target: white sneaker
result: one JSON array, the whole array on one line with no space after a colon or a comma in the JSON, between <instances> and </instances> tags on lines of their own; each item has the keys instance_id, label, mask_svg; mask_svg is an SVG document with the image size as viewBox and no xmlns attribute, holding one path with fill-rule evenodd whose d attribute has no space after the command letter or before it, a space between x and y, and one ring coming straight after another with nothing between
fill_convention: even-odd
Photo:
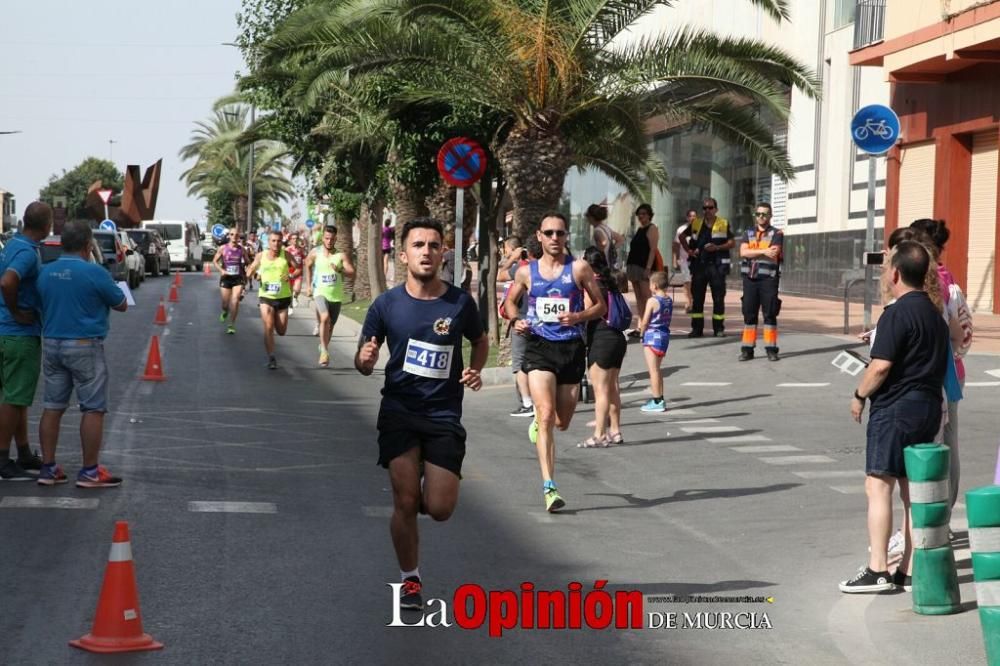
<instances>
[{"instance_id":1,"label":"white sneaker","mask_svg":"<svg viewBox=\"0 0 1000 666\"><path fill-rule=\"evenodd\" d=\"M888 545L888 554L899 554L903 553L905 546L905 540L901 530L898 530L890 539Z\"/></svg>"},{"instance_id":2,"label":"white sneaker","mask_svg":"<svg viewBox=\"0 0 1000 666\"><path fill-rule=\"evenodd\" d=\"M312 331L312 335L315 336L319 336L320 332L319 329L319 324L316 324L313 329Z\"/></svg>"}]
</instances>

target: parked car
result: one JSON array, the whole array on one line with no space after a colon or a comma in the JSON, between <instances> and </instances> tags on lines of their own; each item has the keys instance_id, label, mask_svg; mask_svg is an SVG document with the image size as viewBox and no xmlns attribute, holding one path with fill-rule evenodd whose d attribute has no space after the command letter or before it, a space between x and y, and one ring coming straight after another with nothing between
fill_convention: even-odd
<instances>
[{"instance_id":1,"label":"parked car","mask_svg":"<svg viewBox=\"0 0 1000 666\"><path fill-rule=\"evenodd\" d=\"M196 270L202 271L204 262L201 242L204 236L195 223L180 221L167 221L156 220L142 222L142 228L156 230L162 237L166 241L172 266L182 267L189 271Z\"/></svg>"},{"instance_id":2,"label":"parked car","mask_svg":"<svg viewBox=\"0 0 1000 666\"><path fill-rule=\"evenodd\" d=\"M138 249L135 243L124 230L119 230L117 234L119 242L125 249L125 261L129 277L129 285L132 290L141 285L145 278L145 266L144 258Z\"/></svg>"},{"instance_id":3,"label":"parked car","mask_svg":"<svg viewBox=\"0 0 1000 666\"><path fill-rule=\"evenodd\" d=\"M170 256L165 242L156 230L150 229L128 229L126 232L135 243L144 261L144 270L149 273L156 278L160 273L169 274L170 266Z\"/></svg>"},{"instance_id":4,"label":"parked car","mask_svg":"<svg viewBox=\"0 0 1000 666\"><path fill-rule=\"evenodd\" d=\"M94 238L102 252L103 263L115 281L124 281L132 288L132 284L125 258L125 249L118 240L116 232L98 229L93 232Z\"/></svg>"},{"instance_id":5,"label":"parked car","mask_svg":"<svg viewBox=\"0 0 1000 666\"><path fill-rule=\"evenodd\" d=\"M43 240L40 246L40 250L41 260L43 264L49 263L59 258L63 252L61 242L61 236L57 235L51 235ZM96 241L91 241L90 262L100 265L104 265L104 260L103 255Z\"/></svg>"}]
</instances>

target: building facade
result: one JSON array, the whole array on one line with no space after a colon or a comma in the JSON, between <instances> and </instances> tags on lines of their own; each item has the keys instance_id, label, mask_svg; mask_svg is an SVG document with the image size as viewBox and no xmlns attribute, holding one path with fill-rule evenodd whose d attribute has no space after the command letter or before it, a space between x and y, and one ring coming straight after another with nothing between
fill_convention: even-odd
<instances>
[{"instance_id":1,"label":"building facade","mask_svg":"<svg viewBox=\"0 0 1000 666\"><path fill-rule=\"evenodd\" d=\"M864 14L864 0L791 0L791 20L779 25L746 0L679 0L674 7L659 9L637 22L625 38L634 39L687 26L738 37L750 37L777 45L814 70L821 83L821 96L817 100L790 90L790 116L787 121L771 120L776 141L786 143L796 176L786 183L755 163L740 149L691 126L672 126L656 121L650 123L650 141L668 171L669 187L652 191L652 201L661 235L661 252L668 258L672 236L689 207L700 211L702 198L710 195L719 201L721 213L737 231L751 227L753 206L759 201L770 201L775 211L774 223L786 231L786 251L783 290L799 294L840 296L847 281L859 275L867 217L867 157L856 152L850 137L850 119L857 108L871 103L888 104L890 87L876 71L851 66L850 51L882 35L860 30L872 27L854 20ZM590 203L607 203L611 225L627 234L637 201L601 174L573 172L567 177L564 207L573 217L575 246L585 244L588 231L582 221L583 212ZM881 241L885 207L886 159L877 161L875 209L876 238Z\"/></svg>"},{"instance_id":2,"label":"building facade","mask_svg":"<svg viewBox=\"0 0 1000 666\"><path fill-rule=\"evenodd\" d=\"M16 202L13 193L0 189L0 231L4 232L17 229Z\"/></svg>"},{"instance_id":3,"label":"building facade","mask_svg":"<svg viewBox=\"0 0 1000 666\"><path fill-rule=\"evenodd\" d=\"M852 52L850 62L876 70L891 84L891 106L901 118L900 143L889 153L888 172L887 230L906 225L917 217L945 219L952 234L943 258L964 290L974 311L1000 313L1000 272L995 262L1000 246L998 198L998 140L1000 136L1000 1L950 0L929 1L885 0L885 39Z\"/></svg>"}]
</instances>

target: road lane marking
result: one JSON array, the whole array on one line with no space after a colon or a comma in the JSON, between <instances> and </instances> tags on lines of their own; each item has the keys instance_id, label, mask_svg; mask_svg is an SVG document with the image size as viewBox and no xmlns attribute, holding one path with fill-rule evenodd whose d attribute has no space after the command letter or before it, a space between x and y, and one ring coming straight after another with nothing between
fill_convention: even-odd
<instances>
[{"instance_id":1,"label":"road lane marking","mask_svg":"<svg viewBox=\"0 0 1000 666\"><path fill-rule=\"evenodd\" d=\"M267 502L210 501L192 501L188 503L188 510L192 512L227 513L277 514L277 509L276 504Z\"/></svg>"},{"instance_id":2,"label":"road lane marking","mask_svg":"<svg viewBox=\"0 0 1000 666\"><path fill-rule=\"evenodd\" d=\"M830 486L830 488L843 494L864 494L866 491L865 487L863 483L857 483L859 484L848 486Z\"/></svg>"},{"instance_id":3,"label":"road lane marking","mask_svg":"<svg viewBox=\"0 0 1000 666\"><path fill-rule=\"evenodd\" d=\"M666 421L664 422L673 425L691 424L712 423L718 423L720 419L710 418L701 418L699 419L695 419L675 421Z\"/></svg>"},{"instance_id":4,"label":"road lane marking","mask_svg":"<svg viewBox=\"0 0 1000 666\"><path fill-rule=\"evenodd\" d=\"M708 433L742 432L742 428L734 426L696 426L694 427L688 427L682 428L683 431L691 434Z\"/></svg>"},{"instance_id":5,"label":"road lane marking","mask_svg":"<svg viewBox=\"0 0 1000 666\"><path fill-rule=\"evenodd\" d=\"M993 387L1000 386L1000 381L983 381L981 382L966 382L965 386L970 387Z\"/></svg>"},{"instance_id":6,"label":"road lane marking","mask_svg":"<svg viewBox=\"0 0 1000 666\"><path fill-rule=\"evenodd\" d=\"M731 450L738 452L751 454L756 453L768 453L791 452L803 451L800 448L789 445L761 445L759 446L730 447Z\"/></svg>"},{"instance_id":7,"label":"road lane marking","mask_svg":"<svg viewBox=\"0 0 1000 666\"><path fill-rule=\"evenodd\" d=\"M760 458L759 460L769 464L780 465L833 463L837 461L829 457L821 455L803 455L801 456L781 456L769 458Z\"/></svg>"},{"instance_id":8,"label":"road lane marking","mask_svg":"<svg viewBox=\"0 0 1000 666\"><path fill-rule=\"evenodd\" d=\"M748 435L739 435L728 437L709 437L705 439L712 443L731 443L754 442L766 442L773 441L769 437L757 434L752 434Z\"/></svg>"},{"instance_id":9,"label":"road lane marking","mask_svg":"<svg viewBox=\"0 0 1000 666\"><path fill-rule=\"evenodd\" d=\"M0 500L0 508L28 508L51 509L97 509L100 500L95 498L81 499L64 497L14 497L8 496Z\"/></svg>"},{"instance_id":10,"label":"road lane marking","mask_svg":"<svg viewBox=\"0 0 1000 666\"><path fill-rule=\"evenodd\" d=\"M986 372L984 373L997 378L1000 378L1000 369L993 369L995 370L991 370L985 371Z\"/></svg>"},{"instance_id":11,"label":"road lane marking","mask_svg":"<svg viewBox=\"0 0 1000 666\"><path fill-rule=\"evenodd\" d=\"M698 387L723 387L732 385L732 382L686 382L681 384L681 386Z\"/></svg>"},{"instance_id":12,"label":"road lane marking","mask_svg":"<svg viewBox=\"0 0 1000 666\"><path fill-rule=\"evenodd\" d=\"M797 471L792 473L801 478L808 479L839 478L852 478L863 479L864 473L859 470L846 471L848 470L818 470L816 471Z\"/></svg>"},{"instance_id":13,"label":"road lane marking","mask_svg":"<svg viewBox=\"0 0 1000 666\"><path fill-rule=\"evenodd\" d=\"M804 388L823 387L830 386L830 382L816 382L814 383L781 383L777 384L777 387L798 388Z\"/></svg>"}]
</instances>

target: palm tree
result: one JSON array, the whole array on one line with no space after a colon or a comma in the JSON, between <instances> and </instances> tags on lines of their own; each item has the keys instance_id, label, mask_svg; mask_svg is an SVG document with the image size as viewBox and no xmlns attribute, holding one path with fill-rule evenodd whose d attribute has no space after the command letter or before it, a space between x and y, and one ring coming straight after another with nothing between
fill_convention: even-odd
<instances>
[{"instance_id":1,"label":"palm tree","mask_svg":"<svg viewBox=\"0 0 1000 666\"><path fill-rule=\"evenodd\" d=\"M387 74L408 84L402 101L454 105L476 103L500 117L491 146L501 165L513 201L515 230L521 235L536 227L543 212L557 207L567 170L572 166L598 168L636 193L663 179L663 168L651 156L643 123L654 115L675 121L700 123L717 135L743 148L749 156L784 178L793 174L785 149L774 142L771 128L760 118L759 108L787 118L789 85L815 96L817 87L813 74L782 50L752 39L720 37L706 31L682 29L628 43L616 40L637 20L672 0L367 0L353 3L317 3L293 13L263 48L267 62L294 54L311 53L308 88L318 91L331 76ZM787 19L787 0L749 0L777 20Z\"/></svg>"},{"instance_id":2,"label":"palm tree","mask_svg":"<svg viewBox=\"0 0 1000 666\"><path fill-rule=\"evenodd\" d=\"M287 152L281 144L273 141L257 141L250 145L245 140L249 110L246 105L231 104L217 107L209 120L197 122L190 142L179 151L180 158L187 160L194 160L194 164L180 176L187 184L189 196L206 197L221 191L233 198L233 216L240 230L246 225L249 193L250 157L253 149L252 175L255 213L274 216L281 215L281 203L289 200L295 192L288 174Z\"/></svg>"}]
</instances>

